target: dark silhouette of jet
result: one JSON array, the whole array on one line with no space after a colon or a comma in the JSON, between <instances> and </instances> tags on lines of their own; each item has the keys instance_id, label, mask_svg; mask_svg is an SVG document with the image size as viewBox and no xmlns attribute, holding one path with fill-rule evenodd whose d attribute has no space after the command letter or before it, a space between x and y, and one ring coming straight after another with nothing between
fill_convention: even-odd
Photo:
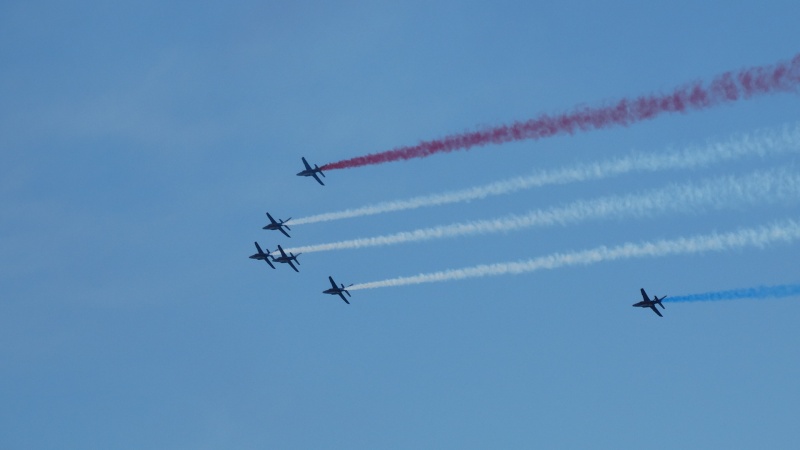
<instances>
[{"instance_id":1,"label":"dark silhouette of jet","mask_svg":"<svg viewBox=\"0 0 800 450\"><path fill-rule=\"evenodd\" d=\"M315 178L318 183L324 186L324 184L317 175L317 172L324 177L325 176L321 169L315 164L313 169L309 164L304 157L301 157L303 163L305 167L305 169L297 174L297 176L304 176L306 177L311 176Z\"/></svg>"},{"instance_id":2,"label":"dark silhouette of jet","mask_svg":"<svg viewBox=\"0 0 800 450\"><path fill-rule=\"evenodd\" d=\"M346 293L349 297L351 296L344 285L345 284L341 284L341 287L337 286L337 285L334 281L330 275L329 280L332 286L332 288L327 289L323 291L324 294L339 295L345 303L350 304L349 302L342 293ZM348 287L353 286L352 285L346 286Z\"/></svg>"},{"instance_id":3,"label":"dark silhouette of jet","mask_svg":"<svg viewBox=\"0 0 800 450\"><path fill-rule=\"evenodd\" d=\"M254 242L257 249L259 252L248 257L251 259L260 260L264 260L268 265L274 269L275 267L270 260L271 256L269 250L265 253L261 248L257 242Z\"/></svg>"},{"instance_id":4,"label":"dark silhouette of jet","mask_svg":"<svg viewBox=\"0 0 800 450\"><path fill-rule=\"evenodd\" d=\"M271 222L262 228L266 230L277 230L283 233L287 237L292 237L283 229L290 230L290 229L285 223L292 219L290 218L285 220L281 220L277 221L267 212L266 214Z\"/></svg>"},{"instance_id":5,"label":"dark silhouette of jet","mask_svg":"<svg viewBox=\"0 0 800 450\"><path fill-rule=\"evenodd\" d=\"M661 301L668 296L664 296L660 298L654 295L652 300L649 299L644 289L641 289L641 294L643 298L643 301L634 304L631 306L645 308L650 307L658 316L663 317L662 315L655 306L657 304L663 309L665 309Z\"/></svg>"},{"instance_id":6,"label":"dark silhouette of jet","mask_svg":"<svg viewBox=\"0 0 800 450\"><path fill-rule=\"evenodd\" d=\"M280 257L271 256L273 262L283 263L287 263L293 269L297 272L299 271L292 262L293 261L299 265L297 258L300 254L295 255L290 252L288 256L279 244L278 249L281 255Z\"/></svg>"}]
</instances>

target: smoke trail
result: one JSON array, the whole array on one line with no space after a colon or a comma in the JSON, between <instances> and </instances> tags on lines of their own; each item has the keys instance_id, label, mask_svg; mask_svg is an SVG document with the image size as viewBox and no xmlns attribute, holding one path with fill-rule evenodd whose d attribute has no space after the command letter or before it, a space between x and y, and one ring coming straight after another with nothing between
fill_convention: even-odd
<instances>
[{"instance_id":1,"label":"smoke trail","mask_svg":"<svg viewBox=\"0 0 800 450\"><path fill-rule=\"evenodd\" d=\"M454 269L407 277L402 277L353 285L349 290L356 290L457 280L469 278L528 273L546 269L553 269L572 266L583 266L601 262L627 259L701 253L712 251L722 251L750 247L761 248L769 244L782 243L789 243L800 239L800 222L793 220L786 220L768 226L741 229L726 233L714 233L674 239L638 243L626 243L616 247L602 246L587 250L567 253L556 253L525 261L491 264L459 269Z\"/></svg>"},{"instance_id":2,"label":"smoke trail","mask_svg":"<svg viewBox=\"0 0 800 450\"><path fill-rule=\"evenodd\" d=\"M785 284L787 285L767 286L763 286L723 291L718 291L696 294L668 297L663 302L685 302L708 301L726 300L778 298L793 296L800 296L800 284Z\"/></svg>"},{"instance_id":3,"label":"smoke trail","mask_svg":"<svg viewBox=\"0 0 800 450\"><path fill-rule=\"evenodd\" d=\"M697 168L720 162L733 160L749 156L765 156L783 153L800 151L800 122L791 126L785 126L782 131L774 130L767 130L748 135L735 136L724 142L709 144L699 148L693 147L665 154L636 154L616 159L547 171L539 171L528 176L509 179L462 190L376 204L357 208L294 219L292 225L309 224L418 208L483 199L490 196L502 195L543 186L601 179L638 171L656 172L660 170Z\"/></svg>"},{"instance_id":4,"label":"smoke trail","mask_svg":"<svg viewBox=\"0 0 800 450\"><path fill-rule=\"evenodd\" d=\"M631 99L623 99L609 106L579 108L556 116L543 115L527 121L471 132L466 132L391 150L348 159L324 165L323 170L342 169L429 156L433 154L471 148L477 146L523 140L534 140L552 136L617 126L625 126L645 120L649 120L666 113L684 113L769 93L794 90L800 83L800 53L789 62L782 62L772 65L751 67L734 72L727 72L714 78L710 83L695 82L676 89L671 93L659 95L646 95Z\"/></svg>"},{"instance_id":5,"label":"smoke trail","mask_svg":"<svg viewBox=\"0 0 800 450\"><path fill-rule=\"evenodd\" d=\"M466 222L420 229L387 235L293 248L289 250L296 253L304 253L381 246L462 236L512 231L527 228L570 224L591 219L616 218L638 218L668 213L698 213L704 208L720 209L735 206L783 202L800 199L800 173L781 169L755 172L746 176L729 176L714 178L699 184L672 185L659 189L646 191L642 193L603 197L597 199L577 201L562 207L535 210L523 215L513 215L496 219Z\"/></svg>"}]
</instances>

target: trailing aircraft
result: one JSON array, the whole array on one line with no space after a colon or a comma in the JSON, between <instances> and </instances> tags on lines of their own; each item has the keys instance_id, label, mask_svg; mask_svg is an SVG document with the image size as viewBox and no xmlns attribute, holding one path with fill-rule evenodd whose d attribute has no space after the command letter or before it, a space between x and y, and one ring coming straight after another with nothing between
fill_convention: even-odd
<instances>
[{"instance_id":1,"label":"trailing aircraft","mask_svg":"<svg viewBox=\"0 0 800 450\"><path fill-rule=\"evenodd\" d=\"M323 291L324 294L339 295L345 303L350 304L349 302L342 293L346 293L350 297L351 295L342 283L340 288L334 281L330 275L329 280L332 286L332 288L327 289ZM352 286L352 284L347 286L348 287Z\"/></svg>"},{"instance_id":2,"label":"trailing aircraft","mask_svg":"<svg viewBox=\"0 0 800 450\"><path fill-rule=\"evenodd\" d=\"M274 269L275 267L270 260L271 256L269 250L265 253L261 248L257 242L254 242L257 249L259 252L248 257L251 259L260 260L264 260L268 265Z\"/></svg>"},{"instance_id":3,"label":"trailing aircraft","mask_svg":"<svg viewBox=\"0 0 800 450\"><path fill-rule=\"evenodd\" d=\"M631 306L645 308L650 307L658 316L663 317L662 315L655 306L657 304L663 309L665 309L661 301L668 296L664 296L660 298L654 295L652 300L649 299L644 289L640 289L643 301L634 304Z\"/></svg>"},{"instance_id":4,"label":"trailing aircraft","mask_svg":"<svg viewBox=\"0 0 800 450\"><path fill-rule=\"evenodd\" d=\"M284 220L280 219L277 221L267 212L266 214L271 222L262 228L266 230L277 230L283 233L286 237L292 237L283 229L290 230L290 229L285 223L292 219L290 218Z\"/></svg>"},{"instance_id":5,"label":"trailing aircraft","mask_svg":"<svg viewBox=\"0 0 800 450\"><path fill-rule=\"evenodd\" d=\"M317 172L324 177L325 176L321 169L315 164L313 169L309 164L304 157L301 157L303 163L305 167L305 169L297 174L297 176L304 176L306 177L311 176L315 178L318 183L324 186L324 184L317 175Z\"/></svg>"},{"instance_id":6,"label":"trailing aircraft","mask_svg":"<svg viewBox=\"0 0 800 450\"><path fill-rule=\"evenodd\" d=\"M300 252L296 255L290 252L288 256L279 244L278 249L281 255L280 257L271 256L273 262L283 263L287 263L293 269L297 272L300 271L293 265L292 261L296 262L299 265L297 258L300 254Z\"/></svg>"}]
</instances>

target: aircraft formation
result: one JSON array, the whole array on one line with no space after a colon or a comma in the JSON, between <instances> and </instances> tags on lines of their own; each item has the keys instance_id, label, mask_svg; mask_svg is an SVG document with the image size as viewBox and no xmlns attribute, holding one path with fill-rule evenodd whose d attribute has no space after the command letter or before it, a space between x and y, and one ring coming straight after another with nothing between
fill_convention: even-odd
<instances>
[{"instance_id":1,"label":"aircraft formation","mask_svg":"<svg viewBox=\"0 0 800 450\"><path fill-rule=\"evenodd\" d=\"M277 269L273 263L280 263L289 265L294 271L299 273L297 266L301 264L297 258L301 253L295 254L291 252L287 253L281 245L277 245L277 249L273 251L267 250L263 250L256 240L254 243L258 252L248 257L251 259L264 261L273 269ZM261 228L267 230L279 231L288 238L291 238L287 231L292 231L286 223L290 221L292 217L285 219L274 219L269 212L265 212L270 222ZM321 292L325 294L338 295L346 304L350 304L344 294L351 298L351 294L346 288L353 285L346 286L342 284L338 286L331 276L327 277L332 287ZM319 175L325 176L321 169L315 164L313 169L304 157L301 157L305 168L296 176L313 177L319 184L325 186L318 176ZM278 257L272 254L278 252Z\"/></svg>"},{"instance_id":2,"label":"aircraft formation","mask_svg":"<svg viewBox=\"0 0 800 450\"><path fill-rule=\"evenodd\" d=\"M354 157L318 166L309 164L305 157L300 157L304 167L296 176L311 177L323 187L323 171L356 167L424 157L435 153L469 149L473 147L526 140L537 140L558 135L573 134L576 130L589 131L650 120L662 114L700 110L764 94L795 91L800 82L800 54L796 54L791 60L725 72L706 83L697 82L681 86L667 94L648 94L594 107L580 106L557 115L545 114L526 120L487 129L459 133L409 146ZM723 246L717 245L718 234L698 235L688 238L669 241L658 241L660 254L693 253L763 245L773 241L780 235L800 240L800 223L789 219L771 226L725 233L730 237ZM484 276L487 267L494 274L539 270L545 267L542 258L525 261L442 271L355 285L353 290L462 278L468 276ZM276 262L288 265L298 273L298 254L287 252L279 245L275 251L263 250L256 241L257 252L249 258L264 261L274 270ZM627 245L619 248L609 249L604 246L597 249L600 259L641 257L645 252L635 252L636 246ZM650 299L642 287L642 300L631 306L650 309L660 317L664 317L656 306L665 309L662 302L665 297ZM276 220L268 213L269 222L263 229L277 231L290 239L288 223L292 218ZM344 285L337 285L329 275L330 286L323 294L339 295L346 304L350 304L344 294L351 295ZM567 260L562 254L554 254L554 258L560 266L573 265L577 259ZM681 168L687 168L692 155L680 155ZM506 230L525 225L518 221L501 224ZM620 173L611 166L602 166L599 171L607 173ZM482 224L471 223L469 231L479 231ZM295 223L311 223L307 219L298 219ZM584 180L596 177L598 172L593 168L593 174ZM420 207L419 198L409 202ZM381 244L391 241L391 236L381 240ZM304 247L306 253L320 250ZM527 223L535 223L535 219L526 217ZM438 205L443 196L434 196ZM345 244L362 245L354 240ZM598 262L596 257L584 263ZM458 232L462 232L467 228L460 227Z\"/></svg>"},{"instance_id":3,"label":"aircraft formation","mask_svg":"<svg viewBox=\"0 0 800 450\"><path fill-rule=\"evenodd\" d=\"M280 244L275 251L268 250L264 251L256 240L254 244L258 252L248 257L252 259L265 261L272 269L277 269L273 263L288 264L294 271L300 273L296 265L300 264L297 258L301 253L295 254L291 252L287 253ZM644 300L632 304L633 307L649 308L660 317L664 317L655 305L665 309L662 302L667 296L649 298L645 290L641 287L640 292ZM261 228L265 230L279 231L288 238L292 238L287 231L292 231L286 223L290 221L292 217L285 219L275 219L270 213L266 212L269 223ZM346 304L350 304L347 298L352 296L347 289L354 284L347 285L341 284L337 285L332 276L327 276L331 287L322 291L323 294L338 295ZM301 157L305 169L295 175L305 177L313 177L320 185L325 186L318 176L318 174L326 177L317 164L312 168L305 158ZM280 256L273 255L276 251Z\"/></svg>"}]
</instances>

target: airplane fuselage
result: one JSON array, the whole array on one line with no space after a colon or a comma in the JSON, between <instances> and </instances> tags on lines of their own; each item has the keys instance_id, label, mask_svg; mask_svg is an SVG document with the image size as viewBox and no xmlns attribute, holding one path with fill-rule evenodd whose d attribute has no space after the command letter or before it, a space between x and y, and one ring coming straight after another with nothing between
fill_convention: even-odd
<instances>
[{"instance_id":1,"label":"airplane fuselage","mask_svg":"<svg viewBox=\"0 0 800 450\"><path fill-rule=\"evenodd\" d=\"M310 164L306 160L303 156L302 161L304 165L305 169L297 174L297 176L312 177L316 180L319 184L324 186L324 184L318 176L317 174L325 176L321 169L316 165L312 168Z\"/></svg>"},{"instance_id":2,"label":"airplane fuselage","mask_svg":"<svg viewBox=\"0 0 800 450\"><path fill-rule=\"evenodd\" d=\"M340 286L336 284L331 276L329 276L329 281L332 287L322 291L324 294L337 295L342 299L345 303L350 304L350 303L344 295L345 294L350 295L346 288L343 284Z\"/></svg>"},{"instance_id":3,"label":"airplane fuselage","mask_svg":"<svg viewBox=\"0 0 800 450\"><path fill-rule=\"evenodd\" d=\"M256 241L255 246L258 251L259 252L254 254L249 257L251 259L258 260L262 260L266 262L271 268L276 269L270 260L271 256L269 252L270 251L264 252Z\"/></svg>"},{"instance_id":4,"label":"airplane fuselage","mask_svg":"<svg viewBox=\"0 0 800 450\"><path fill-rule=\"evenodd\" d=\"M337 288L330 288L323 291L324 294L337 295L346 303L349 304L351 303L347 300L347 298L342 294L348 292L345 290L347 289L335 287Z\"/></svg>"},{"instance_id":5,"label":"airplane fuselage","mask_svg":"<svg viewBox=\"0 0 800 450\"><path fill-rule=\"evenodd\" d=\"M296 258L296 255L291 256L285 255L274 257L273 255L272 260L274 262L288 264L291 268L297 272L300 272L294 264L293 261L299 264Z\"/></svg>"},{"instance_id":6,"label":"airplane fuselage","mask_svg":"<svg viewBox=\"0 0 800 450\"><path fill-rule=\"evenodd\" d=\"M266 214L271 222L261 228L267 230L275 230L279 231L287 237L291 237L286 230L290 230L289 226L285 224L292 218L290 218L285 220L281 220L277 221L267 212Z\"/></svg>"},{"instance_id":7,"label":"airplane fuselage","mask_svg":"<svg viewBox=\"0 0 800 450\"><path fill-rule=\"evenodd\" d=\"M634 307L650 308L656 314L661 317L663 317L656 307L657 305L664 309L664 307L661 302L666 296L659 298L656 296L651 300L647 295L644 289L640 289L643 300L632 305Z\"/></svg>"}]
</instances>

